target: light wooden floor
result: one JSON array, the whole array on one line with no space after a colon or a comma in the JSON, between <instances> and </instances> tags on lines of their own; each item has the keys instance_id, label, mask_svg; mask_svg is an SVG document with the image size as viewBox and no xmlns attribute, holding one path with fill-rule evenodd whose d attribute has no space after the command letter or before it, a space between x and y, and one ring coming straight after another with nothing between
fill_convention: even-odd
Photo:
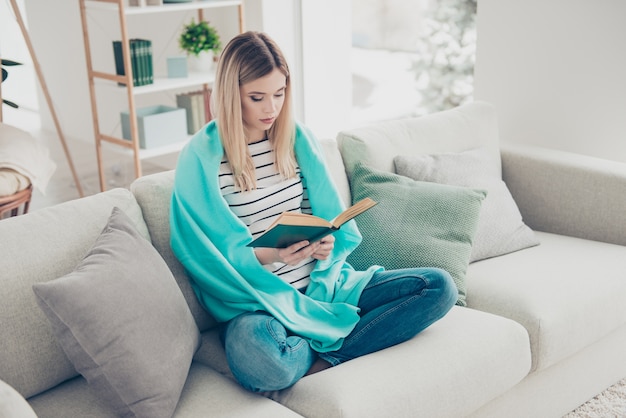
<instances>
[{"instance_id":1,"label":"light wooden floor","mask_svg":"<svg viewBox=\"0 0 626 418\"><path fill-rule=\"evenodd\" d=\"M42 130L38 114L20 108L19 113L5 115L4 122L27 131L48 148L52 159L57 167L44 193L39 190L35 189L31 200L30 211L34 211L49 206L78 198L80 198L58 135L55 131ZM67 144L85 196L100 192L95 145L92 138L80 139L70 138L65 135ZM134 169L130 155L120 153L111 148L104 151L105 174L107 182L107 188L123 187L127 188L134 179ZM143 161L143 175L175 168L176 155L172 154Z\"/></svg>"}]
</instances>

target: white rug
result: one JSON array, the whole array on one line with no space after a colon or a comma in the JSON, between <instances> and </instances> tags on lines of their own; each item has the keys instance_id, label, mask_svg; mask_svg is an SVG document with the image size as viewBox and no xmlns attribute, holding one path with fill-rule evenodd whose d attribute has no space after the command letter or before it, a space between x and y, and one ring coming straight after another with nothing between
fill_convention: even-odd
<instances>
[{"instance_id":1,"label":"white rug","mask_svg":"<svg viewBox=\"0 0 626 418\"><path fill-rule=\"evenodd\" d=\"M563 418L621 418L626 417L626 379L623 379L573 411L565 415Z\"/></svg>"}]
</instances>

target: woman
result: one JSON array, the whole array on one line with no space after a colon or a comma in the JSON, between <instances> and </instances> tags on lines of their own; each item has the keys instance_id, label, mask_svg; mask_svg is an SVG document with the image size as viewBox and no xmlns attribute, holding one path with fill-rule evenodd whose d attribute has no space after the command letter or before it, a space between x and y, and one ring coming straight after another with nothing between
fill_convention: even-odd
<instances>
[{"instance_id":1,"label":"woman","mask_svg":"<svg viewBox=\"0 0 626 418\"><path fill-rule=\"evenodd\" d=\"M256 392L278 390L291 386L307 373L343 362L406 341L446 314L458 298L457 291L449 274L441 269L410 269L386 271L375 265L365 271L356 271L344 260L362 239L353 220L320 242L300 242L283 249L261 248L254 250L246 245L265 230L282 211L300 211L331 219L344 209L325 164L320 145L307 129L294 122L292 114L290 73L284 57L277 45L264 33L246 32L229 41L220 58L213 95L216 119L203 128L182 151L178 161L171 211L171 242L173 250L190 275L192 285L201 303L223 326L223 340L229 365L235 378L247 389Z\"/></svg>"}]
</instances>

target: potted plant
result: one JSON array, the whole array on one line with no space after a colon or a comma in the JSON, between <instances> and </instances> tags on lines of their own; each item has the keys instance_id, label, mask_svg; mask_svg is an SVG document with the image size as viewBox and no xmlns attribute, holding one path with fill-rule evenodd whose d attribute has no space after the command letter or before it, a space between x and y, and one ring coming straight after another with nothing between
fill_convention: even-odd
<instances>
[{"instance_id":1,"label":"potted plant","mask_svg":"<svg viewBox=\"0 0 626 418\"><path fill-rule=\"evenodd\" d=\"M6 59L1 59L1 67L22 65L21 63ZM18 105L8 100L4 99L2 99L2 103L4 103L14 108L18 108ZM8 72L3 67L2 70L2 77L0 82L4 81L8 76Z\"/></svg>"},{"instance_id":2,"label":"potted plant","mask_svg":"<svg viewBox=\"0 0 626 418\"><path fill-rule=\"evenodd\" d=\"M184 26L183 30L179 38L179 46L187 54L190 59L192 68L194 68L198 71L205 71L210 69L213 65L214 57L221 51L221 41L216 29L204 20L197 23L192 19L190 23Z\"/></svg>"}]
</instances>

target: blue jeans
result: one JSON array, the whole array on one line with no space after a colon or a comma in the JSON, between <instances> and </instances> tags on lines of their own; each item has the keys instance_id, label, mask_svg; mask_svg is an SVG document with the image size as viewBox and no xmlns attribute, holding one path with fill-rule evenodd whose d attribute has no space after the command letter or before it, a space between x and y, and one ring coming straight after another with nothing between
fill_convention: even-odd
<instances>
[{"instance_id":1,"label":"blue jeans","mask_svg":"<svg viewBox=\"0 0 626 418\"><path fill-rule=\"evenodd\" d=\"M252 312L243 314L227 322L223 335L227 359L233 374L243 387L254 392L280 390L291 386L306 374L318 356L334 366L346 361L401 343L408 340L445 315L457 301L458 293L451 276L443 270L434 268L415 268L376 272L364 290L358 303L361 318L354 329L345 339L341 348L336 351L317 354L304 339L291 333L277 320L265 312Z\"/></svg>"}]
</instances>

